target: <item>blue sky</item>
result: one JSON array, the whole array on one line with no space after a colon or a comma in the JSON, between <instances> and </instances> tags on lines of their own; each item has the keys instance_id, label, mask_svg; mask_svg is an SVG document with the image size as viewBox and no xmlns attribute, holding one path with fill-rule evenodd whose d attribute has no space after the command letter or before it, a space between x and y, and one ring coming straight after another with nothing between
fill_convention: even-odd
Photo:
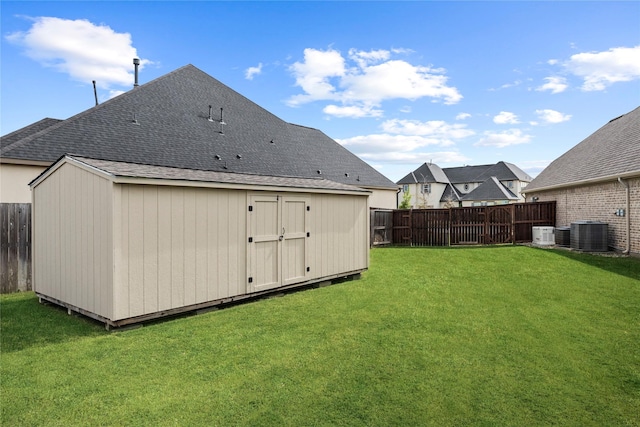
<instances>
[{"instance_id":1,"label":"blue sky","mask_svg":"<svg viewBox=\"0 0 640 427\"><path fill-rule=\"evenodd\" d=\"M429 160L443 167L511 162L534 176L550 162L615 117L640 106L640 2L206 2L133 2L1 2L1 131L3 135L46 117L65 119L94 105L92 80L96 80L101 102L133 88L133 57L141 58L140 83L144 83L191 63L288 122L318 128L395 181Z\"/></svg>"}]
</instances>

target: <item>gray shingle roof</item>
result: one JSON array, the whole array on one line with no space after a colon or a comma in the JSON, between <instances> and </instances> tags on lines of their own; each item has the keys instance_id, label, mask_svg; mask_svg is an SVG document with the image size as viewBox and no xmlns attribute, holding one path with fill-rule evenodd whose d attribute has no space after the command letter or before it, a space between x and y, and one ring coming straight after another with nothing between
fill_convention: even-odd
<instances>
[{"instance_id":1,"label":"gray shingle roof","mask_svg":"<svg viewBox=\"0 0 640 427\"><path fill-rule=\"evenodd\" d=\"M529 182L533 179L514 164L501 161L495 164L455 167L442 169L434 164L429 164L425 163L418 168L401 179L397 184L432 183L451 183L455 184L474 183L482 183L491 177L495 177L502 181L517 180L525 182Z\"/></svg>"},{"instance_id":2,"label":"gray shingle roof","mask_svg":"<svg viewBox=\"0 0 640 427\"><path fill-rule=\"evenodd\" d=\"M10 133L0 138L0 149L4 151L16 147L17 143L27 138L47 129L56 124L62 121L62 120L50 118L44 118L44 119Z\"/></svg>"},{"instance_id":3,"label":"gray shingle roof","mask_svg":"<svg viewBox=\"0 0 640 427\"><path fill-rule=\"evenodd\" d=\"M416 170L408 174L396 183L399 184L429 183L448 183L449 180L441 168L437 165L430 163L424 163Z\"/></svg>"},{"instance_id":4,"label":"gray shingle roof","mask_svg":"<svg viewBox=\"0 0 640 427\"><path fill-rule=\"evenodd\" d=\"M555 160L536 177L522 192L530 193L535 190L559 186L570 186L584 181L595 180L636 173L640 174L640 106L629 113L612 120Z\"/></svg>"},{"instance_id":5,"label":"gray shingle roof","mask_svg":"<svg viewBox=\"0 0 640 427\"><path fill-rule=\"evenodd\" d=\"M88 158L79 156L70 155L65 157L75 160L102 171L114 177L141 178L201 182L227 184L236 184L313 189L358 192L367 193L367 191L357 187L319 178L306 178L280 177L200 170L184 169L161 166L145 165Z\"/></svg>"},{"instance_id":6,"label":"gray shingle roof","mask_svg":"<svg viewBox=\"0 0 640 427\"><path fill-rule=\"evenodd\" d=\"M486 180L476 188L462 197L461 200L472 201L506 200L518 200L517 196L503 185L500 182L497 177L493 176Z\"/></svg>"},{"instance_id":7,"label":"gray shingle roof","mask_svg":"<svg viewBox=\"0 0 640 427\"><path fill-rule=\"evenodd\" d=\"M0 155L6 158L53 162L67 153L122 162L208 171L229 172L257 175L315 178L320 177L345 184L371 188L396 188L395 184L319 130L295 125L285 122L192 65L187 65L70 118L54 124L39 132L25 132L23 138L6 145L4 140L14 134L3 137ZM222 107L226 124L222 127L219 120ZM209 120L209 105L212 106L212 120Z\"/></svg>"}]
</instances>

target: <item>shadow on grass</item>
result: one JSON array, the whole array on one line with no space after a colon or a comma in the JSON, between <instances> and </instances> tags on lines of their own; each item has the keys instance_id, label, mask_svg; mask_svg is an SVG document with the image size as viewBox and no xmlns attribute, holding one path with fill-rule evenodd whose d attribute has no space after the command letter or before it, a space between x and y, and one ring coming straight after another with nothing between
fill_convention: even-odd
<instances>
[{"instance_id":1,"label":"shadow on grass","mask_svg":"<svg viewBox=\"0 0 640 427\"><path fill-rule=\"evenodd\" d=\"M578 252L565 249L551 249L535 248L539 250L549 250L561 256L577 261L617 274L631 278L636 280L640 280L640 258L636 258L627 256L620 256L613 253L602 254Z\"/></svg>"},{"instance_id":2,"label":"shadow on grass","mask_svg":"<svg viewBox=\"0 0 640 427\"><path fill-rule=\"evenodd\" d=\"M67 310L59 306L39 303L37 298L33 292L17 293L0 297L0 350L4 353L19 351L32 347L36 347L69 341L85 337L98 336L107 333L103 325L88 318L68 315Z\"/></svg>"}]
</instances>

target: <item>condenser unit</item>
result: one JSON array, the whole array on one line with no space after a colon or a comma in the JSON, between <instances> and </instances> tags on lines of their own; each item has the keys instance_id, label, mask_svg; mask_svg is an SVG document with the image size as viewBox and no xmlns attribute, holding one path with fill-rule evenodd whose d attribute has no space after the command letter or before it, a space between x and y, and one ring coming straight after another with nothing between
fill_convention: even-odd
<instances>
[{"instance_id":1,"label":"condenser unit","mask_svg":"<svg viewBox=\"0 0 640 427\"><path fill-rule=\"evenodd\" d=\"M555 245L554 227L548 226L537 226L532 228L532 240L534 245L543 246Z\"/></svg>"},{"instance_id":2,"label":"condenser unit","mask_svg":"<svg viewBox=\"0 0 640 427\"><path fill-rule=\"evenodd\" d=\"M570 235L571 227L557 227L555 230L555 242L557 246L568 247L571 245L570 239Z\"/></svg>"},{"instance_id":3,"label":"condenser unit","mask_svg":"<svg viewBox=\"0 0 640 427\"><path fill-rule=\"evenodd\" d=\"M608 249L608 224L596 221L579 221L571 224L570 237L571 248L575 250L591 252L606 252Z\"/></svg>"}]
</instances>

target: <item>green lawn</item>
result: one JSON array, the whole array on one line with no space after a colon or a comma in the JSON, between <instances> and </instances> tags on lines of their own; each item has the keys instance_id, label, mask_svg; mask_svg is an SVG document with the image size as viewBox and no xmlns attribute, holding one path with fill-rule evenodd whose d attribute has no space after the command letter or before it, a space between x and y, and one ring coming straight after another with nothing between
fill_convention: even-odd
<instances>
[{"instance_id":1,"label":"green lawn","mask_svg":"<svg viewBox=\"0 0 640 427\"><path fill-rule=\"evenodd\" d=\"M1 426L63 425L180 426L204 425L347 426L433 426L508 425L640 426L640 259L605 257L517 246L440 249L386 248L371 251L371 267L361 280L249 303L205 314L157 322L138 329L108 333L101 325L50 306L40 306L32 293L1 296Z\"/></svg>"}]
</instances>

